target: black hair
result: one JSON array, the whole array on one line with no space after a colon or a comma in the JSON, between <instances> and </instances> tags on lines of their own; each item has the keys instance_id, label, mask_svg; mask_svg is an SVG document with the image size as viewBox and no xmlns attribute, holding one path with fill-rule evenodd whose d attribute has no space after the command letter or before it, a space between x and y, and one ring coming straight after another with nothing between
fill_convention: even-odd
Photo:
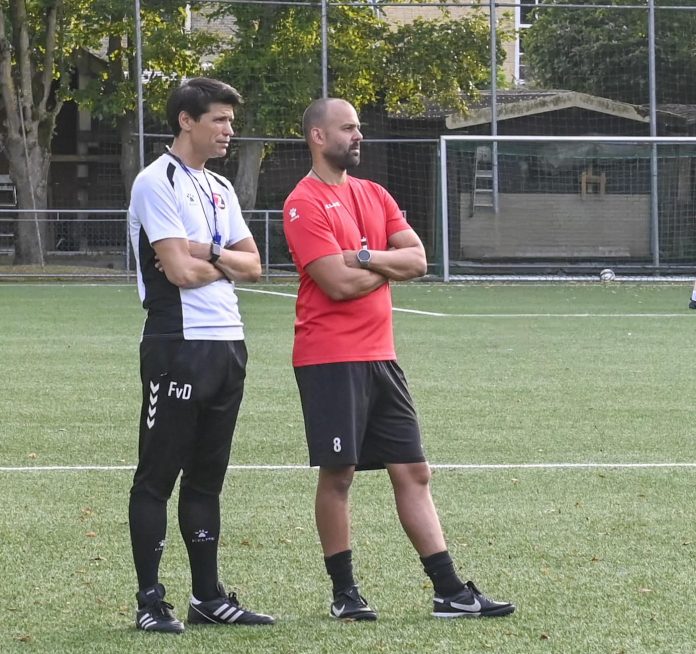
<instances>
[{"instance_id":1,"label":"black hair","mask_svg":"<svg viewBox=\"0 0 696 654\"><path fill-rule=\"evenodd\" d=\"M236 107L244 101L238 91L228 84L212 78L197 77L186 80L172 91L168 99L166 109L167 120L174 136L177 137L181 131L179 123L179 114L184 111L197 121L201 115L207 112L212 103L219 103Z\"/></svg>"}]
</instances>

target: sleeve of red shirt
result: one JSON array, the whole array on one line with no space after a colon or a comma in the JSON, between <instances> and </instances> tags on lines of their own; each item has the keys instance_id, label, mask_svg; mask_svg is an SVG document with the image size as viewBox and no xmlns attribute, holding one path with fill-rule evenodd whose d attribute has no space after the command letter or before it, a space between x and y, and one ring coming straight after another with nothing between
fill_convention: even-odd
<instances>
[{"instance_id":1,"label":"sleeve of red shirt","mask_svg":"<svg viewBox=\"0 0 696 654\"><path fill-rule=\"evenodd\" d=\"M294 261L298 267L304 268L313 261L322 257L342 253L341 249L330 226L325 210L315 201L290 196L285 204L283 214L283 223L286 240Z\"/></svg>"}]
</instances>

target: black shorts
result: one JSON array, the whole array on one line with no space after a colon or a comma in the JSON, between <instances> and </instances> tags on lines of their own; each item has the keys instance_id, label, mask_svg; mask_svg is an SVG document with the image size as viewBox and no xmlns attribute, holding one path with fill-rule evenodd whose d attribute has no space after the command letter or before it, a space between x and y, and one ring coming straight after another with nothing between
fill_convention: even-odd
<instances>
[{"instance_id":1,"label":"black shorts","mask_svg":"<svg viewBox=\"0 0 696 654\"><path fill-rule=\"evenodd\" d=\"M403 372L395 361L372 361L324 364L296 367L295 374L302 405L311 466L334 466L355 465L357 469L370 469L381 468L390 463L411 463L425 461L416 413Z\"/></svg>"},{"instance_id":2,"label":"black shorts","mask_svg":"<svg viewBox=\"0 0 696 654\"><path fill-rule=\"evenodd\" d=\"M220 494L229 460L233 434L243 394L247 356L245 341L213 341L145 338L140 345L140 368L143 394L139 438L139 463L135 473L132 492L142 489L161 499L169 499L179 473L183 471L181 485L205 493Z\"/></svg>"}]
</instances>

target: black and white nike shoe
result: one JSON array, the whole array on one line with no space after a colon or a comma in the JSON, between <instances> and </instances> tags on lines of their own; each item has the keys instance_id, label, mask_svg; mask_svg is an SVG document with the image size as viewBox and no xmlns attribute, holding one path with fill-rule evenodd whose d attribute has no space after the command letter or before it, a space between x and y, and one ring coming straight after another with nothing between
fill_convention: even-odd
<instances>
[{"instance_id":1,"label":"black and white nike shoe","mask_svg":"<svg viewBox=\"0 0 696 654\"><path fill-rule=\"evenodd\" d=\"M349 621L373 621L377 619L377 613L368 605L366 599L359 594L358 586L353 586L346 589L336 592L330 610L331 617L342 620Z\"/></svg>"},{"instance_id":2,"label":"black and white nike shoe","mask_svg":"<svg viewBox=\"0 0 696 654\"><path fill-rule=\"evenodd\" d=\"M187 620L189 624L208 624L251 625L270 625L275 623L275 619L271 616L251 611L242 607L239 602L235 593L227 594L222 584L218 583L217 588L219 592L219 597L206 601L200 601L191 596Z\"/></svg>"},{"instance_id":3,"label":"black and white nike shoe","mask_svg":"<svg viewBox=\"0 0 696 654\"><path fill-rule=\"evenodd\" d=\"M432 616L439 618L478 617L500 617L515 612L515 606L511 603L492 600L484 596L472 582L468 581L462 591L454 596L442 597L435 595Z\"/></svg>"},{"instance_id":4,"label":"black and white nike shoe","mask_svg":"<svg viewBox=\"0 0 696 654\"><path fill-rule=\"evenodd\" d=\"M691 299L689 303L689 309L696 309L696 300Z\"/></svg>"},{"instance_id":5,"label":"black and white nike shoe","mask_svg":"<svg viewBox=\"0 0 696 654\"><path fill-rule=\"evenodd\" d=\"M176 618L172 612L173 606L164 601L165 589L161 583L137 592L138 608L136 612L136 628L146 631L173 633L181 633L185 630L183 623Z\"/></svg>"}]
</instances>

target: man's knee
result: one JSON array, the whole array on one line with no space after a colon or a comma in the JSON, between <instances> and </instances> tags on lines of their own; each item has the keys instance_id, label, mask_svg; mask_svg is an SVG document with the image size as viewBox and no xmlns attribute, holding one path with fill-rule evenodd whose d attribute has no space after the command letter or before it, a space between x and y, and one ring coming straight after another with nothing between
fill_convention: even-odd
<instances>
[{"instance_id":1,"label":"man's knee","mask_svg":"<svg viewBox=\"0 0 696 654\"><path fill-rule=\"evenodd\" d=\"M320 467L318 487L318 492L330 492L337 495L347 495L352 484L354 473L354 466L345 466L341 467Z\"/></svg>"},{"instance_id":2,"label":"man's knee","mask_svg":"<svg viewBox=\"0 0 696 654\"><path fill-rule=\"evenodd\" d=\"M428 462L418 462L406 464L394 464L387 467L394 487L409 487L418 486L425 487L429 486L431 479L431 470Z\"/></svg>"}]
</instances>

